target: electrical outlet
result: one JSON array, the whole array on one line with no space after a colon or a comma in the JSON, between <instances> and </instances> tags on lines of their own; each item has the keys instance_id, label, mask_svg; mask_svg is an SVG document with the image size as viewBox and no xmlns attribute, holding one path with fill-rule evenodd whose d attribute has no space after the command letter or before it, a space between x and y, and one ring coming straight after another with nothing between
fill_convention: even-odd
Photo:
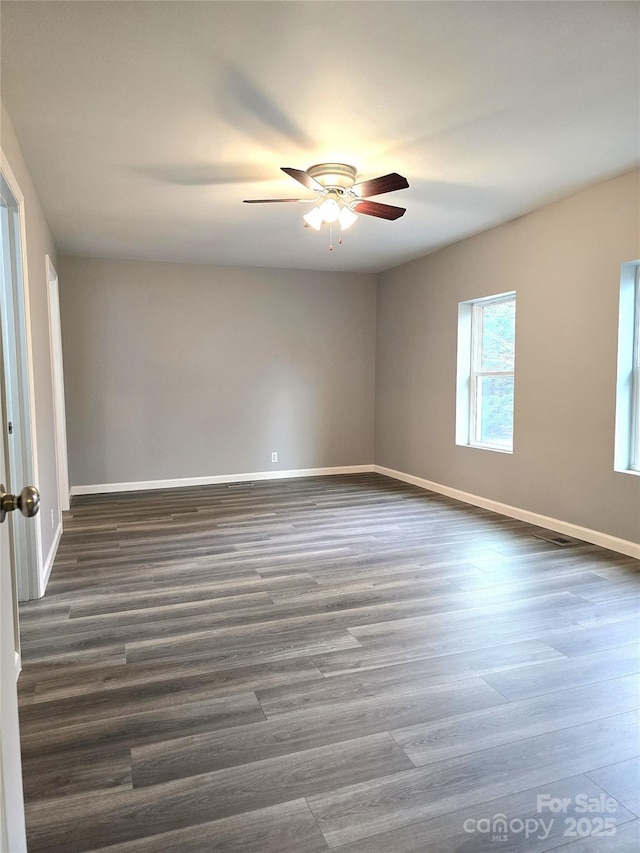
<instances>
[{"instance_id":1,"label":"electrical outlet","mask_svg":"<svg viewBox=\"0 0 640 853\"><path fill-rule=\"evenodd\" d=\"M53 530L55 525L54 516L54 509L51 509L51 526Z\"/></svg>"},{"instance_id":2,"label":"electrical outlet","mask_svg":"<svg viewBox=\"0 0 640 853\"><path fill-rule=\"evenodd\" d=\"M271 455L271 459L272 463L277 463L278 461L278 453L276 452L272 452Z\"/></svg>"}]
</instances>

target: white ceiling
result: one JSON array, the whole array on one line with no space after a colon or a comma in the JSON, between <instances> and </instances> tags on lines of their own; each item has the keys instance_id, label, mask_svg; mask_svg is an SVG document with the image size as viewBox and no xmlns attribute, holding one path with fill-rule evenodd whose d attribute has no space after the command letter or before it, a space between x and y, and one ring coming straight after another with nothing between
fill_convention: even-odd
<instances>
[{"instance_id":1,"label":"white ceiling","mask_svg":"<svg viewBox=\"0 0 640 853\"><path fill-rule=\"evenodd\" d=\"M65 2L3 2L0 8L2 28L2 98L12 118L59 249L64 253L202 263L337 270L379 271L424 254L637 165L639 136L639 3L622 2L282 2ZM302 205L242 205L242 198L311 195L279 170L280 165L304 169L322 160L355 164L362 179L396 171L406 176L411 188L375 199L407 207L406 216L394 222L363 216L345 235L345 244L328 253L328 234L302 229Z\"/></svg>"}]
</instances>

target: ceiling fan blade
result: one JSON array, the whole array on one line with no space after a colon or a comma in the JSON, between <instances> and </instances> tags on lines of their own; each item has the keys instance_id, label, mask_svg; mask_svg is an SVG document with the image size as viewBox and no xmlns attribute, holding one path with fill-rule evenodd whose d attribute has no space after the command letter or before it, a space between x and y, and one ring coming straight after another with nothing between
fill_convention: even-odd
<instances>
[{"instance_id":1,"label":"ceiling fan blade","mask_svg":"<svg viewBox=\"0 0 640 853\"><path fill-rule=\"evenodd\" d=\"M394 220L404 215L406 209L399 207L366 200L358 201L352 208L357 214L363 214L389 220Z\"/></svg>"},{"instance_id":2,"label":"ceiling fan blade","mask_svg":"<svg viewBox=\"0 0 640 853\"><path fill-rule=\"evenodd\" d=\"M324 188L320 183L313 178L306 172L298 169L287 167L281 167L281 170L309 189L316 190L323 190Z\"/></svg>"},{"instance_id":3,"label":"ceiling fan blade","mask_svg":"<svg viewBox=\"0 0 640 853\"><path fill-rule=\"evenodd\" d=\"M391 192L410 187L406 178L397 173L390 173L390 174L356 184L349 189L364 197Z\"/></svg>"},{"instance_id":4,"label":"ceiling fan blade","mask_svg":"<svg viewBox=\"0 0 640 853\"><path fill-rule=\"evenodd\" d=\"M311 199L287 198L279 198L275 199L247 199L243 200L243 203L257 204L268 203L288 203L295 202L304 203L308 201L315 201L315 199Z\"/></svg>"}]
</instances>

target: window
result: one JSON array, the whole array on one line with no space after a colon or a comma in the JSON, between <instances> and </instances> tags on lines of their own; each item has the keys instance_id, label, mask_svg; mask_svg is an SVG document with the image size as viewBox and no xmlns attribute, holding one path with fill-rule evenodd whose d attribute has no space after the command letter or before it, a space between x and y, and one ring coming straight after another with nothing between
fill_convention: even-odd
<instances>
[{"instance_id":1,"label":"window","mask_svg":"<svg viewBox=\"0 0 640 853\"><path fill-rule=\"evenodd\" d=\"M512 453L513 435L515 345L515 292L487 298L460 303L458 333L458 389L456 435L456 443Z\"/></svg>"},{"instance_id":2,"label":"window","mask_svg":"<svg viewBox=\"0 0 640 853\"><path fill-rule=\"evenodd\" d=\"M640 474L640 262L622 264L620 290L618 337L618 360L616 410L615 454L614 466L615 470Z\"/></svg>"}]
</instances>

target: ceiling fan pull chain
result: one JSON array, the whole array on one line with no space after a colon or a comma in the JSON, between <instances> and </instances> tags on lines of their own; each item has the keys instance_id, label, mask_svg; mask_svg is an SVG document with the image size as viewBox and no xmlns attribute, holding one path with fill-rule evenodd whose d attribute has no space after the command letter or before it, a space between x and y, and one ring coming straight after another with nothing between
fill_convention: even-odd
<instances>
[{"instance_id":1,"label":"ceiling fan pull chain","mask_svg":"<svg viewBox=\"0 0 640 853\"><path fill-rule=\"evenodd\" d=\"M329 251L333 252L333 235L332 231L333 227L332 223L329 223Z\"/></svg>"},{"instance_id":2,"label":"ceiling fan pull chain","mask_svg":"<svg viewBox=\"0 0 640 853\"><path fill-rule=\"evenodd\" d=\"M340 225L339 231L339 235L338 244L341 245L342 245L343 241L342 231L342 227Z\"/></svg>"}]
</instances>

